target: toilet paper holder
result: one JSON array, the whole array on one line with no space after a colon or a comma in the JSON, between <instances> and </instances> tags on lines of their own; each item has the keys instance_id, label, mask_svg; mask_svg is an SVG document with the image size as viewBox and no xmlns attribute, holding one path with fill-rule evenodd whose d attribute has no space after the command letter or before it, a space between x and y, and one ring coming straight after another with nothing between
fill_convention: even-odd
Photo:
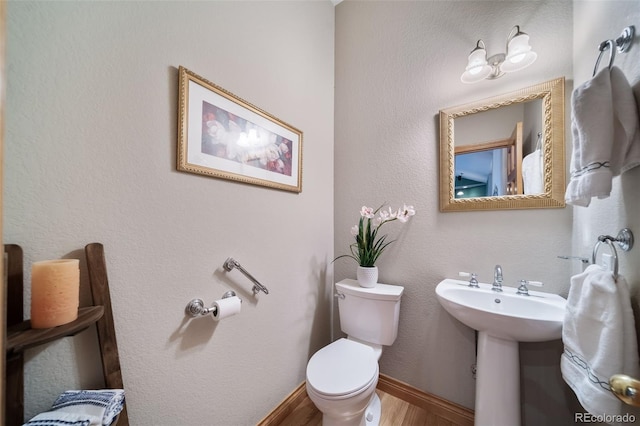
<instances>
[{"instance_id":1,"label":"toilet paper holder","mask_svg":"<svg viewBox=\"0 0 640 426\"><path fill-rule=\"evenodd\" d=\"M208 308L205 308L203 300L198 298L196 298L191 300L188 304L185 309L185 313L190 316L193 317L205 316L210 314L217 315L217 306L212 306ZM234 291L228 291L222 295L222 299L224 299L237 296ZM242 299L239 301L242 302Z\"/></svg>"}]
</instances>

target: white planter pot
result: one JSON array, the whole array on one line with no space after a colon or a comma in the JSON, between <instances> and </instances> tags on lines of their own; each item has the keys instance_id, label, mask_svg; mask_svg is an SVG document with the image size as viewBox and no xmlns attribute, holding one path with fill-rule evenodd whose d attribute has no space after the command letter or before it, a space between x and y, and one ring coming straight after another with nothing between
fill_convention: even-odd
<instances>
[{"instance_id":1,"label":"white planter pot","mask_svg":"<svg viewBox=\"0 0 640 426\"><path fill-rule=\"evenodd\" d=\"M357 271L357 280L360 286L368 288L374 287L377 283L378 279L378 267L376 266L370 267L366 267L358 266Z\"/></svg>"}]
</instances>

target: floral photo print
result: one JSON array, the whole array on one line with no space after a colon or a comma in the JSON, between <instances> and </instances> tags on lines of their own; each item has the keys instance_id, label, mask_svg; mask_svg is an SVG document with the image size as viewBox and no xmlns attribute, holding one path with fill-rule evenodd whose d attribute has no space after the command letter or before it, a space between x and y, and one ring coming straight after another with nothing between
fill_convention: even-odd
<instances>
[{"instance_id":1,"label":"floral photo print","mask_svg":"<svg viewBox=\"0 0 640 426\"><path fill-rule=\"evenodd\" d=\"M295 192L302 192L302 132L249 103L184 68L179 67L179 120L177 166L178 170Z\"/></svg>"}]
</instances>

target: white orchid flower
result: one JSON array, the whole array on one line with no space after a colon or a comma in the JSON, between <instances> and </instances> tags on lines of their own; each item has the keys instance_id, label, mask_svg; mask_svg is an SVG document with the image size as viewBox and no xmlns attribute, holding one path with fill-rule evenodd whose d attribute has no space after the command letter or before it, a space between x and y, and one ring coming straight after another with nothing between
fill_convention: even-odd
<instances>
[{"instance_id":1,"label":"white orchid flower","mask_svg":"<svg viewBox=\"0 0 640 426\"><path fill-rule=\"evenodd\" d=\"M373 208L362 206L361 211L360 213L362 217L366 217L370 219L374 217L374 212Z\"/></svg>"},{"instance_id":2,"label":"white orchid flower","mask_svg":"<svg viewBox=\"0 0 640 426\"><path fill-rule=\"evenodd\" d=\"M406 215L411 216L416 215L414 214L416 213L414 208L412 205L406 206L408 205L404 204L403 209L406 213Z\"/></svg>"},{"instance_id":3,"label":"white orchid flower","mask_svg":"<svg viewBox=\"0 0 640 426\"><path fill-rule=\"evenodd\" d=\"M392 220L396 218L398 214L398 213L392 211L391 207L389 205L388 211L389 209L389 220Z\"/></svg>"},{"instance_id":4,"label":"white orchid flower","mask_svg":"<svg viewBox=\"0 0 640 426\"><path fill-rule=\"evenodd\" d=\"M349 257L356 261L361 266L374 266L381 253L395 240L387 240L387 235L379 236L378 233L383 225L387 222L398 220L403 223L408 221L416 213L413 206L404 204L403 207L394 211L391 207L384 208L384 205L374 209L363 205L360 211L361 217L358 224L350 228L350 233L357 239L355 243L350 244L351 254L346 254L339 256L334 260L344 257Z\"/></svg>"},{"instance_id":5,"label":"white orchid flower","mask_svg":"<svg viewBox=\"0 0 640 426\"><path fill-rule=\"evenodd\" d=\"M415 210L412 206L408 206L405 204L402 208L398 210L397 214L397 218L400 222L405 223L408 221L411 216L415 215Z\"/></svg>"}]
</instances>

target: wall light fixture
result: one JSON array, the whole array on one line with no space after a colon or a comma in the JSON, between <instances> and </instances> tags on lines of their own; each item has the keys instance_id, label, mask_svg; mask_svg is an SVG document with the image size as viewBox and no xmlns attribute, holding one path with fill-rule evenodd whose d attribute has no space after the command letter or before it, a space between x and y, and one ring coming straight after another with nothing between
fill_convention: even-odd
<instances>
[{"instance_id":1,"label":"wall light fixture","mask_svg":"<svg viewBox=\"0 0 640 426\"><path fill-rule=\"evenodd\" d=\"M460 79L464 83L475 83L485 79L495 79L500 77L506 73L521 70L532 64L536 60L537 56L529 44L529 38L528 34L521 32L519 26L517 25L513 27L508 36L506 46L506 53L499 53L487 58L486 46L483 40L478 40L477 45L468 57L468 64Z\"/></svg>"}]
</instances>

